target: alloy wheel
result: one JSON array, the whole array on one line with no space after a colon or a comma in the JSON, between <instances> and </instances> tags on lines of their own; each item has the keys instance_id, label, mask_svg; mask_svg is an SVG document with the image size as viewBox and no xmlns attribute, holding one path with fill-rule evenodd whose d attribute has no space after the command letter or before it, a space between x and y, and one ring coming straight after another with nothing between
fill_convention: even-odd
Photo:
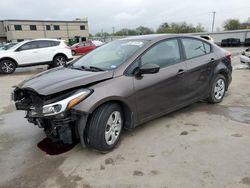
<instances>
[{"instance_id":1,"label":"alloy wheel","mask_svg":"<svg viewBox=\"0 0 250 188\"><path fill-rule=\"evenodd\" d=\"M219 100L224 96L225 90L225 82L224 80L220 78L221 79L218 79L215 85L214 91L214 95L217 100Z\"/></svg>"},{"instance_id":2,"label":"alloy wheel","mask_svg":"<svg viewBox=\"0 0 250 188\"><path fill-rule=\"evenodd\" d=\"M122 119L121 115L119 111L114 111L109 117L109 118L105 127L105 140L108 145L113 145L115 143L119 136L121 132L122 126Z\"/></svg>"}]
</instances>

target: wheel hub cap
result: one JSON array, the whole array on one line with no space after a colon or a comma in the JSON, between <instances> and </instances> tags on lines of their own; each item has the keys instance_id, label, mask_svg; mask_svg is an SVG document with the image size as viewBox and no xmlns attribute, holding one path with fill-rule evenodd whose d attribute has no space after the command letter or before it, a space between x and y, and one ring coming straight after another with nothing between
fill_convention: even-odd
<instances>
[{"instance_id":1,"label":"wheel hub cap","mask_svg":"<svg viewBox=\"0 0 250 188\"><path fill-rule=\"evenodd\" d=\"M12 63L6 62L4 62L2 66L2 70L7 73L13 71L14 68Z\"/></svg>"},{"instance_id":2,"label":"wheel hub cap","mask_svg":"<svg viewBox=\"0 0 250 188\"><path fill-rule=\"evenodd\" d=\"M219 79L219 81L218 79L215 85L214 92L214 94L216 99L219 100L223 97L225 90L225 83L223 79Z\"/></svg>"},{"instance_id":3,"label":"wheel hub cap","mask_svg":"<svg viewBox=\"0 0 250 188\"><path fill-rule=\"evenodd\" d=\"M107 122L105 129L105 140L108 145L111 145L115 143L119 136L121 131L122 125L122 121L120 112L116 111L114 111L110 116Z\"/></svg>"},{"instance_id":4,"label":"wheel hub cap","mask_svg":"<svg viewBox=\"0 0 250 188\"><path fill-rule=\"evenodd\" d=\"M58 58L57 59L57 65L59 66L63 66L66 62L64 58L62 57Z\"/></svg>"}]
</instances>

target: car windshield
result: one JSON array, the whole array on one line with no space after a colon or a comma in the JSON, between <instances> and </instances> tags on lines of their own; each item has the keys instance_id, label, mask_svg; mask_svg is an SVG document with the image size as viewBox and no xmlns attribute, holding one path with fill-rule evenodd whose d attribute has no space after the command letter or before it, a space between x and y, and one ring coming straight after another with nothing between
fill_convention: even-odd
<instances>
[{"instance_id":1,"label":"car windshield","mask_svg":"<svg viewBox=\"0 0 250 188\"><path fill-rule=\"evenodd\" d=\"M93 67L97 70L97 69L102 70L108 70L117 68L120 65L124 62L130 57L137 51L145 45L148 41L144 40L119 40L112 42L102 46L96 49L90 53L84 56L77 61L72 65L72 68L85 68L87 69Z\"/></svg>"},{"instance_id":2,"label":"car windshield","mask_svg":"<svg viewBox=\"0 0 250 188\"><path fill-rule=\"evenodd\" d=\"M17 45L21 44L19 43L11 43L13 44L9 44L6 48L5 46L5 50L13 49L17 47Z\"/></svg>"}]
</instances>

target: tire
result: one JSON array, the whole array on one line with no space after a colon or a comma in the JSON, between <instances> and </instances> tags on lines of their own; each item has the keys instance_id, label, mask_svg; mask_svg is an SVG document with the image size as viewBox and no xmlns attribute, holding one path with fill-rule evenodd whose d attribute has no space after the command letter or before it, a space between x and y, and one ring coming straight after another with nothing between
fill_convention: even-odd
<instances>
[{"instance_id":1,"label":"tire","mask_svg":"<svg viewBox=\"0 0 250 188\"><path fill-rule=\"evenodd\" d=\"M76 55L76 51L72 51L72 54L73 56Z\"/></svg>"},{"instance_id":2,"label":"tire","mask_svg":"<svg viewBox=\"0 0 250 188\"><path fill-rule=\"evenodd\" d=\"M53 60L53 67L52 65L53 69L55 67L61 66L65 66L67 62L67 60L66 56L62 55L56 55Z\"/></svg>"},{"instance_id":3,"label":"tire","mask_svg":"<svg viewBox=\"0 0 250 188\"><path fill-rule=\"evenodd\" d=\"M214 80L210 90L210 95L208 99L208 102L211 103L220 103L223 99L226 91L227 85L227 81L225 77L223 75L219 74L218 74Z\"/></svg>"},{"instance_id":4,"label":"tire","mask_svg":"<svg viewBox=\"0 0 250 188\"><path fill-rule=\"evenodd\" d=\"M15 72L16 68L16 63L14 61L7 59L3 60L0 62L0 72L4 74L11 74Z\"/></svg>"},{"instance_id":5,"label":"tire","mask_svg":"<svg viewBox=\"0 0 250 188\"><path fill-rule=\"evenodd\" d=\"M108 103L101 106L97 109L94 112L90 118L90 120L88 124L87 132L87 136L88 146L89 146L97 150L102 152L106 152L112 150L117 144L120 138L123 126L124 120L122 109L118 104L114 103Z\"/></svg>"}]
</instances>

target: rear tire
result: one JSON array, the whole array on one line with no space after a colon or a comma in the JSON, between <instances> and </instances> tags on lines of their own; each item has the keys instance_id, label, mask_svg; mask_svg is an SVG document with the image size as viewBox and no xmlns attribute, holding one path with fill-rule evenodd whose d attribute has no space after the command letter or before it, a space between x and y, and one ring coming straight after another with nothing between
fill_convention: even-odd
<instances>
[{"instance_id":1,"label":"rear tire","mask_svg":"<svg viewBox=\"0 0 250 188\"><path fill-rule=\"evenodd\" d=\"M7 59L0 61L0 72L4 74L11 74L15 72L16 68L16 63L14 61Z\"/></svg>"},{"instance_id":2,"label":"rear tire","mask_svg":"<svg viewBox=\"0 0 250 188\"><path fill-rule=\"evenodd\" d=\"M96 109L92 115L88 124L87 133L87 137L88 145L93 148L102 152L106 152L112 150L117 144L120 138L123 126L123 123L124 119L122 109L118 104L114 103L108 103L101 106L97 109Z\"/></svg>"},{"instance_id":3,"label":"rear tire","mask_svg":"<svg viewBox=\"0 0 250 188\"><path fill-rule=\"evenodd\" d=\"M66 65L67 61L66 57L63 55L56 55L53 60L53 67L64 66Z\"/></svg>"},{"instance_id":4,"label":"rear tire","mask_svg":"<svg viewBox=\"0 0 250 188\"><path fill-rule=\"evenodd\" d=\"M210 95L208 99L208 102L211 103L218 103L222 101L224 97L226 91L227 85L227 81L226 79L223 75L219 74L218 74L214 80L210 90Z\"/></svg>"}]
</instances>

